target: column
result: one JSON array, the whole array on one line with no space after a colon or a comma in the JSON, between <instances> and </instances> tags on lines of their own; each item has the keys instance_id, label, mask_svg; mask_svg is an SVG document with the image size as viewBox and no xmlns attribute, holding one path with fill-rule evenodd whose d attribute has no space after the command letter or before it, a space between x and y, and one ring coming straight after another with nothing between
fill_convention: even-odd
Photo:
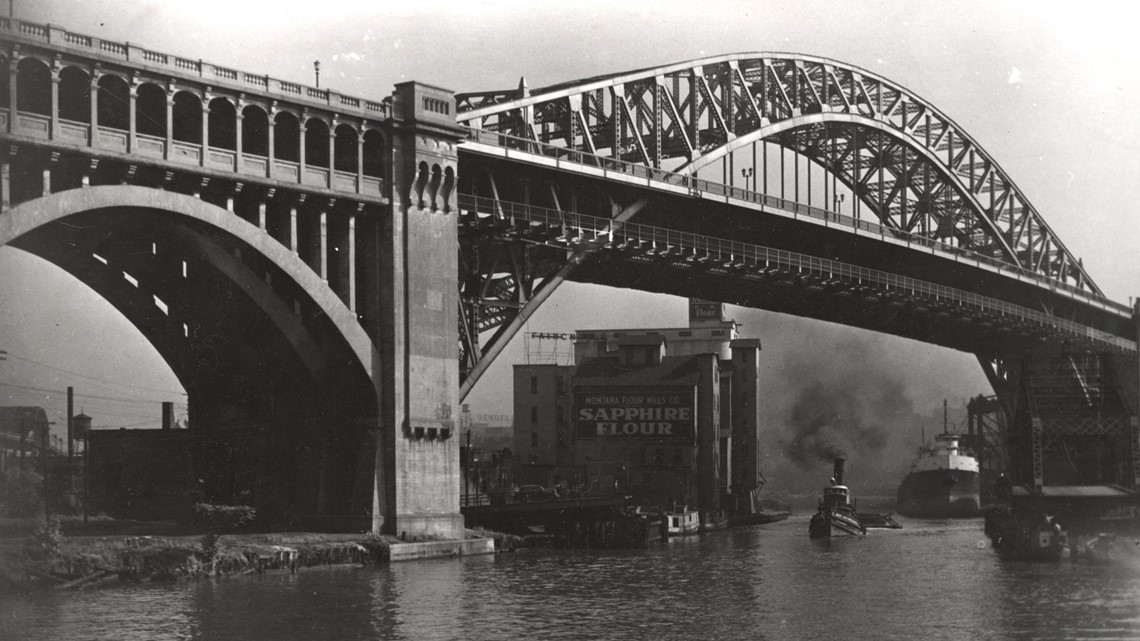
<instances>
[{"instance_id":1,"label":"column","mask_svg":"<svg viewBox=\"0 0 1140 641\"><path fill-rule=\"evenodd\" d=\"M174 98L168 87L166 98L165 131L164 160L170 160L173 148L173 114Z\"/></svg>"},{"instance_id":2,"label":"column","mask_svg":"<svg viewBox=\"0 0 1140 641\"><path fill-rule=\"evenodd\" d=\"M89 120L89 130L88 143L90 147L96 146L98 138L98 103L99 77L97 69L92 69L89 95L90 99Z\"/></svg>"},{"instance_id":3,"label":"column","mask_svg":"<svg viewBox=\"0 0 1140 641\"><path fill-rule=\"evenodd\" d=\"M347 272L348 305L351 311L355 313L357 309L356 302L356 239L355 226L356 214L352 213L348 215L347 226L348 224L346 248ZM360 204L358 209L364 205Z\"/></svg>"},{"instance_id":4,"label":"column","mask_svg":"<svg viewBox=\"0 0 1140 641\"><path fill-rule=\"evenodd\" d=\"M290 220L289 243L289 248L295 255L298 253L297 232L298 203L293 203L290 207Z\"/></svg>"},{"instance_id":5,"label":"column","mask_svg":"<svg viewBox=\"0 0 1140 641\"><path fill-rule=\"evenodd\" d=\"M207 159L209 150L209 103L210 97L208 93L202 95L201 141L200 166L205 167L207 163Z\"/></svg>"},{"instance_id":6,"label":"column","mask_svg":"<svg viewBox=\"0 0 1140 641\"><path fill-rule=\"evenodd\" d=\"M49 136L51 140L58 140L60 135L59 128L59 100L60 70L57 65L53 64L50 72L51 76L51 90L49 120Z\"/></svg>"},{"instance_id":7,"label":"column","mask_svg":"<svg viewBox=\"0 0 1140 641\"><path fill-rule=\"evenodd\" d=\"M274 178L275 168L274 170L275 154L275 115L276 109L275 102L271 102L267 110L267 129L268 133L267 160L267 177L271 179Z\"/></svg>"},{"instance_id":8,"label":"column","mask_svg":"<svg viewBox=\"0 0 1140 641\"><path fill-rule=\"evenodd\" d=\"M363 166L364 162L363 158L364 152L364 124L362 121L361 128L358 132L357 143L357 157L356 170L355 193L362 193L363 183Z\"/></svg>"},{"instance_id":9,"label":"column","mask_svg":"<svg viewBox=\"0 0 1140 641\"><path fill-rule=\"evenodd\" d=\"M335 113L329 126L328 157L329 170L327 187L332 189L335 184L334 178L335 170L335 152L336 130L338 119Z\"/></svg>"},{"instance_id":10,"label":"column","mask_svg":"<svg viewBox=\"0 0 1140 641\"><path fill-rule=\"evenodd\" d=\"M306 124L308 118L307 109L303 109L299 121L299 135L300 141L298 159L299 164L298 171L298 182L303 184L304 180L306 153L306 136L307 128Z\"/></svg>"},{"instance_id":11,"label":"column","mask_svg":"<svg viewBox=\"0 0 1140 641\"><path fill-rule=\"evenodd\" d=\"M7 157L0 158L0 213L7 212L11 207L11 203L10 190L11 186L10 171L10 163Z\"/></svg>"},{"instance_id":12,"label":"column","mask_svg":"<svg viewBox=\"0 0 1140 641\"><path fill-rule=\"evenodd\" d=\"M129 115L128 138L128 153L135 153L137 150L137 107L138 87L137 78L132 77L130 84L128 93L129 97Z\"/></svg>"},{"instance_id":13,"label":"column","mask_svg":"<svg viewBox=\"0 0 1140 641\"><path fill-rule=\"evenodd\" d=\"M16 52L14 52L9 64L9 92L8 117L8 133L13 133L16 129L17 111L18 105L17 101L18 93L18 60Z\"/></svg>"},{"instance_id":14,"label":"column","mask_svg":"<svg viewBox=\"0 0 1140 641\"><path fill-rule=\"evenodd\" d=\"M317 259L318 267L317 271L322 280L327 283L329 271L328 264L328 244L327 221L327 210L322 208L319 214L318 221L318 232L317 243L318 254Z\"/></svg>"},{"instance_id":15,"label":"column","mask_svg":"<svg viewBox=\"0 0 1140 641\"><path fill-rule=\"evenodd\" d=\"M243 105L240 100L236 107L235 134L235 171L239 173L243 171L243 122L244 118L243 109Z\"/></svg>"},{"instance_id":16,"label":"column","mask_svg":"<svg viewBox=\"0 0 1140 641\"><path fill-rule=\"evenodd\" d=\"M267 203L264 199L259 202L258 209L258 227L262 232L266 232Z\"/></svg>"}]
</instances>

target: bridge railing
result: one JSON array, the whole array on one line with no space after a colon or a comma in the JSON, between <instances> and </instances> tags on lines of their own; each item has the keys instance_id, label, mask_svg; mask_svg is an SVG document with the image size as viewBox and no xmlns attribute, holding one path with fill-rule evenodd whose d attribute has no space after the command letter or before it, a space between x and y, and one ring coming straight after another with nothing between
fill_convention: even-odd
<instances>
[{"instance_id":1,"label":"bridge railing","mask_svg":"<svg viewBox=\"0 0 1140 641\"><path fill-rule=\"evenodd\" d=\"M202 78L208 81L234 84L262 94L278 95L293 102L298 100L330 106L339 110L365 113L371 118L385 119L391 116L389 103L371 101L264 75L257 75L196 59L190 59L142 48L135 45L107 40L68 31L53 25L30 22L8 17L0 17L0 34L7 33L20 37L82 52L95 56L159 68L176 75Z\"/></svg>"},{"instance_id":2,"label":"bridge railing","mask_svg":"<svg viewBox=\"0 0 1140 641\"><path fill-rule=\"evenodd\" d=\"M1136 351L1136 343L1109 333L1032 309L973 293L879 270L857 266L804 254L731 240L636 223L613 224L611 219L462 194L458 197L460 209L486 214L497 212L515 225L542 226L560 229L559 242L566 245L593 244L599 248L636 249L645 254L703 263L717 263L725 269L788 269L828 279L839 279L871 284L965 304L1000 315L1007 315L1055 328L1061 331L1128 351Z\"/></svg>"},{"instance_id":3,"label":"bridge railing","mask_svg":"<svg viewBox=\"0 0 1140 641\"><path fill-rule=\"evenodd\" d=\"M1029 279L1053 291L1061 291L1098 307L1130 315L1130 308L1083 289L999 259L920 235L790 200L694 177L690 175L649 167L641 164L500 133L468 127L468 140L489 145L523 152L643 179L675 185L688 189L692 195L712 194L782 210L800 216L824 221L826 225L836 225L903 241L909 246L921 247L966 259L979 265L986 264L1001 273L1013 274Z\"/></svg>"}]
</instances>

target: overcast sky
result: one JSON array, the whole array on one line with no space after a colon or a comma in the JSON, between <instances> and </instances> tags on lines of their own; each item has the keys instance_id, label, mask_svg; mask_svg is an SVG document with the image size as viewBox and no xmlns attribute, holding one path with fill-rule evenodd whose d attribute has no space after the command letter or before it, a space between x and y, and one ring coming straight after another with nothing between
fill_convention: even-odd
<instances>
[{"instance_id":1,"label":"overcast sky","mask_svg":"<svg viewBox=\"0 0 1140 641\"><path fill-rule=\"evenodd\" d=\"M413 79L463 92L514 87L524 75L531 87L722 53L781 51L827 56L873 71L910 88L950 116L995 157L1107 294L1122 303L1140 292L1140 262L1137 258L1140 138L1135 114L1140 99L1135 15L1113 4L986 1L807 1L694 3L690 1L556 2L292 2L93 0L15 0L15 17L303 83L313 82L313 60L321 60L321 86L375 100L390 94L393 83ZM54 267L9 248L0 248L0 347L11 354L0 366L0 403L44 405L58 422L66 411L59 391L72 384L96 426L157 425L160 399L184 403L179 383L136 332L96 297ZM827 381L853 376L870 364L905 382L919 411L952 399L989 391L972 356L901 340L768 313L730 308L745 334L763 339L767 383L775 393L789 391L786 373ZM684 300L573 285L557 293L531 321L529 331L570 331L577 328L683 325L686 321ZM509 413L509 365L525 360L520 337L469 398L473 412ZM834 363L837 351L857 355L858 369Z\"/></svg>"}]
</instances>

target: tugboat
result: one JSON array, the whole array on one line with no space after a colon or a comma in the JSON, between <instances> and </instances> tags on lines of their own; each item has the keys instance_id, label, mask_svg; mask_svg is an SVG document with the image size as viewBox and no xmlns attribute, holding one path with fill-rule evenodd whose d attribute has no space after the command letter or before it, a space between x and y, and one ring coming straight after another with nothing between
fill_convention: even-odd
<instances>
[{"instance_id":1,"label":"tugboat","mask_svg":"<svg viewBox=\"0 0 1140 641\"><path fill-rule=\"evenodd\" d=\"M834 476L823 490L823 495L819 501L817 514L813 515L809 524L809 536L813 539L829 538L835 536L866 535L866 529L856 511L848 487L843 484L843 478L845 459L837 457L834 461Z\"/></svg>"},{"instance_id":2,"label":"tugboat","mask_svg":"<svg viewBox=\"0 0 1140 641\"><path fill-rule=\"evenodd\" d=\"M959 449L959 436L948 431L946 423L946 409L944 400L944 432L935 436L933 447L922 446L918 457L899 487L897 496L899 512L905 515L923 518L969 517L978 516L980 507L979 482L979 467L977 458Z\"/></svg>"}]
</instances>

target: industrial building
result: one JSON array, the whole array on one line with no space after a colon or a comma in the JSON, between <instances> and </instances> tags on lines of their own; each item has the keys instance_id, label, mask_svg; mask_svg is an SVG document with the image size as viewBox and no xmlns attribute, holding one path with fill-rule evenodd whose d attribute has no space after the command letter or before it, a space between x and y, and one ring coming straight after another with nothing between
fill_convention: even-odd
<instances>
[{"instance_id":1,"label":"industrial building","mask_svg":"<svg viewBox=\"0 0 1140 641\"><path fill-rule=\"evenodd\" d=\"M758 510L757 492L763 483L758 442L759 418L759 339L739 337L735 321L724 320L722 304L691 300L688 328L579 330L573 334L574 356L572 364L531 364L514 366L515 453L519 464L519 482L555 485L592 494L621 493L634 497L640 504L668 509L681 506L697 507L706 526L724 523L730 516L752 514Z\"/></svg>"}]
</instances>

